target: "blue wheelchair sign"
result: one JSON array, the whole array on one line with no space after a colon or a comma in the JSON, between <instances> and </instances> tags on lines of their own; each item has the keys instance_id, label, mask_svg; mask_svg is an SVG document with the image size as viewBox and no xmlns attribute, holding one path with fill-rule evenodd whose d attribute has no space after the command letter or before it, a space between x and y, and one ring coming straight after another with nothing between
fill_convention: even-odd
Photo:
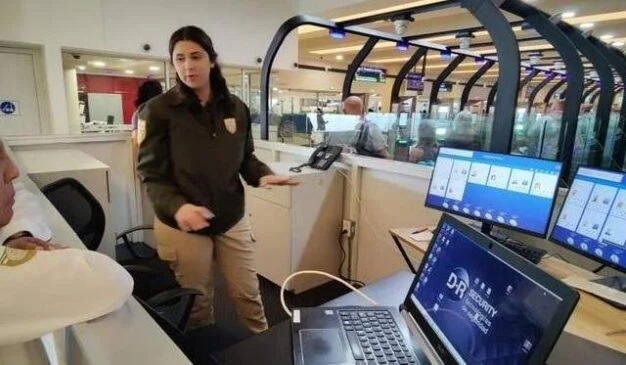
<instances>
[{"instance_id":1,"label":"blue wheelchair sign","mask_svg":"<svg viewBox=\"0 0 626 365\"><path fill-rule=\"evenodd\" d=\"M9 115L16 113L17 109L16 105L14 102L10 101L4 101L0 102L0 110L2 114Z\"/></svg>"}]
</instances>

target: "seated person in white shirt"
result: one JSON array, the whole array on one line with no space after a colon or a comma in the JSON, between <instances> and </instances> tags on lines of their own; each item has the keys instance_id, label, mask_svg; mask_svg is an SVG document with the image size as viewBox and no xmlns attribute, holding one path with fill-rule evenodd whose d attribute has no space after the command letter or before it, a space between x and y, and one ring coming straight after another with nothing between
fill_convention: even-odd
<instances>
[{"instance_id":1,"label":"seated person in white shirt","mask_svg":"<svg viewBox=\"0 0 626 365\"><path fill-rule=\"evenodd\" d=\"M74 324L95 319L119 309L131 295L133 282L129 274L113 260L96 252L79 249L56 249L57 245L49 244L40 238L30 237L13 237L5 246L0 245L0 336L0 346L15 344L35 339L43 335ZM10 159L0 141L0 227L10 227L14 213L15 192L13 182L19 175L19 171ZM31 227L27 224L13 222L21 227L18 232L28 232L33 235L38 235L37 223ZM41 236L45 240L49 234Z\"/></svg>"}]
</instances>

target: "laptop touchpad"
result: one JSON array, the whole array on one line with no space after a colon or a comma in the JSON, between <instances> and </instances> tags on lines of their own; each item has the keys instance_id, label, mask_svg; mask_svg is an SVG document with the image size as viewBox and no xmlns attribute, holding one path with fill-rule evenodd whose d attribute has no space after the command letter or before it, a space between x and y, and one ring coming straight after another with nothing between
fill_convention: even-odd
<instances>
[{"instance_id":1,"label":"laptop touchpad","mask_svg":"<svg viewBox=\"0 0 626 365\"><path fill-rule=\"evenodd\" d=\"M345 353L340 333L337 329L306 329L299 332L302 349L302 353L304 364L308 365L313 364L327 364L342 363L346 361Z\"/></svg>"}]
</instances>

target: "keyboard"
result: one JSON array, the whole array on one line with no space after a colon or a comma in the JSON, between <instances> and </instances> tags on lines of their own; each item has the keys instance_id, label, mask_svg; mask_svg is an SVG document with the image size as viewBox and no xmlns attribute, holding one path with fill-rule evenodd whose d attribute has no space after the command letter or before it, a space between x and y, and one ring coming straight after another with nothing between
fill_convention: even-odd
<instances>
[{"instance_id":1,"label":"keyboard","mask_svg":"<svg viewBox=\"0 0 626 365\"><path fill-rule=\"evenodd\" d=\"M548 252L545 250L521 243L513 240L508 239L506 240L498 241L506 247L535 264L539 264L544 255Z\"/></svg>"},{"instance_id":2,"label":"keyboard","mask_svg":"<svg viewBox=\"0 0 626 365\"><path fill-rule=\"evenodd\" d=\"M358 364L377 365L413 365L417 363L412 351L407 345L391 313L386 310L374 309L370 310L364 309L356 310L341 310L339 313L348 341L354 357Z\"/></svg>"}]
</instances>

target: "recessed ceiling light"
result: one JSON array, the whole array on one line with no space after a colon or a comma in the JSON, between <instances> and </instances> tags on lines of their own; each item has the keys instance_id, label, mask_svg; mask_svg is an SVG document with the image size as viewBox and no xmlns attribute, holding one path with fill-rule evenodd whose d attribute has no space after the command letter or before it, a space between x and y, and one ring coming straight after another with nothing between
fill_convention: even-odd
<instances>
[{"instance_id":1,"label":"recessed ceiling light","mask_svg":"<svg viewBox=\"0 0 626 365\"><path fill-rule=\"evenodd\" d=\"M342 55L336 55L335 58L337 61L341 61L344 60L344 56Z\"/></svg>"},{"instance_id":2,"label":"recessed ceiling light","mask_svg":"<svg viewBox=\"0 0 626 365\"><path fill-rule=\"evenodd\" d=\"M580 25L580 28L583 29L590 29L594 27L594 24L592 23L584 23Z\"/></svg>"},{"instance_id":3,"label":"recessed ceiling light","mask_svg":"<svg viewBox=\"0 0 626 365\"><path fill-rule=\"evenodd\" d=\"M626 44L623 42L614 42L612 45L615 47L622 47Z\"/></svg>"},{"instance_id":4,"label":"recessed ceiling light","mask_svg":"<svg viewBox=\"0 0 626 365\"><path fill-rule=\"evenodd\" d=\"M102 61L98 60L94 60L96 61L92 61L91 64L96 67L105 67L106 65L106 63Z\"/></svg>"},{"instance_id":5,"label":"recessed ceiling light","mask_svg":"<svg viewBox=\"0 0 626 365\"><path fill-rule=\"evenodd\" d=\"M129 70L125 70L125 73L131 75L135 73L133 70L127 69Z\"/></svg>"},{"instance_id":6,"label":"recessed ceiling light","mask_svg":"<svg viewBox=\"0 0 626 365\"><path fill-rule=\"evenodd\" d=\"M284 90L279 90L278 92L279 94L283 94L284 92Z\"/></svg>"},{"instance_id":7,"label":"recessed ceiling light","mask_svg":"<svg viewBox=\"0 0 626 365\"><path fill-rule=\"evenodd\" d=\"M605 40L609 40L614 38L614 35L610 34L605 34L600 37L600 39Z\"/></svg>"},{"instance_id":8,"label":"recessed ceiling light","mask_svg":"<svg viewBox=\"0 0 626 365\"><path fill-rule=\"evenodd\" d=\"M275 92L279 90L277 87L275 87L271 90Z\"/></svg>"},{"instance_id":9,"label":"recessed ceiling light","mask_svg":"<svg viewBox=\"0 0 626 365\"><path fill-rule=\"evenodd\" d=\"M86 67L84 65L80 65L76 67L78 68L77 69L82 71L86 70Z\"/></svg>"},{"instance_id":10,"label":"recessed ceiling light","mask_svg":"<svg viewBox=\"0 0 626 365\"><path fill-rule=\"evenodd\" d=\"M562 19L567 19L572 18L576 16L576 13L572 11L569 11L562 13Z\"/></svg>"},{"instance_id":11,"label":"recessed ceiling light","mask_svg":"<svg viewBox=\"0 0 626 365\"><path fill-rule=\"evenodd\" d=\"M119 60L122 62L128 62L131 60L124 58L120 58Z\"/></svg>"},{"instance_id":12,"label":"recessed ceiling light","mask_svg":"<svg viewBox=\"0 0 626 365\"><path fill-rule=\"evenodd\" d=\"M150 66L149 69L151 71L158 71L161 69L157 66Z\"/></svg>"}]
</instances>

